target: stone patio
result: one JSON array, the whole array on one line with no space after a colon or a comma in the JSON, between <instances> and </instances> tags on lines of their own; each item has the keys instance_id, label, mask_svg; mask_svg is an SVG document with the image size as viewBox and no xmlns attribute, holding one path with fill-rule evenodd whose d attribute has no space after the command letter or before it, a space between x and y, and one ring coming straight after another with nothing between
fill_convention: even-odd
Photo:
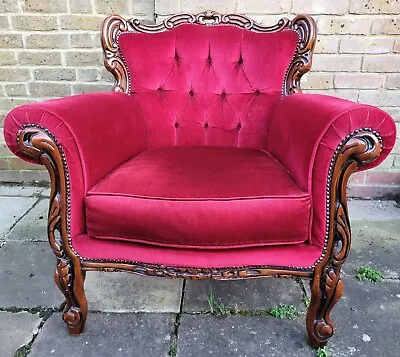
<instances>
[{"instance_id":1,"label":"stone patio","mask_svg":"<svg viewBox=\"0 0 400 357\"><path fill-rule=\"evenodd\" d=\"M85 332L78 337L69 337L61 319L60 306L64 299L52 280L55 261L46 241L46 214L49 190L44 188L0 186L0 357L86 356L150 356L219 356L316 356L316 351L307 346L306 338L304 301L308 292L308 282L279 279L261 279L229 282L172 280L142 277L123 273L87 273L86 291L90 311ZM328 345L330 356L373 356L398 357L400 353L400 282L399 269L400 247L400 209L394 201L350 201L353 235L353 248L343 270L345 289L344 296L331 315L337 326L337 332ZM366 265L371 266L382 272L385 278L382 283L376 284L358 281L355 277L355 268ZM296 320L276 319L263 313L280 304L294 305L301 314ZM223 316L209 314L208 297L211 286L219 305L232 308L233 313Z\"/></svg>"}]
</instances>

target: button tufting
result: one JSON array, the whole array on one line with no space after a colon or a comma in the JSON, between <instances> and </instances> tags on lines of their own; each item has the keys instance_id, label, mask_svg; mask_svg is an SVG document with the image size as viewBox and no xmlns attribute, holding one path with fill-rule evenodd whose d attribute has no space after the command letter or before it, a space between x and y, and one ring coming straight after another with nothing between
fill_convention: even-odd
<instances>
[{"instance_id":1,"label":"button tufting","mask_svg":"<svg viewBox=\"0 0 400 357\"><path fill-rule=\"evenodd\" d=\"M211 57L209 56L207 59L207 64L210 65L211 65L212 61Z\"/></svg>"},{"instance_id":2,"label":"button tufting","mask_svg":"<svg viewBox=\"0 0 400 357\"><path fill-rule=\"evenodd\" d=\"M160 86L157 90L158 92L162 92L163 90L164 89Z\"/></svg>"},{"instance_id":3,"label":"button tufting","mask_svg":"<svg viewBox=\"0 0 400 357\"><path fill-rule=\"evenodd\" d=\"M221 98L224 99L226 97L226 93L224 92L221 93Z\"/></svg>"},{"instance_id":4,"label":"button tufting","mask_svg":"<svg viewBox=\"0 0 400 357\"><path fill-rule=\"evenodd\" d=\"M256 97L257 96L261 94L259 90L257 89L255 92Z\"/></svg>"},{"instance_id":5,"label":"button tufting","mask_svg":"<svg viewBox=\"0 0 400 357\"><path fill-rule=\"evenodd\" d=\"M194 94L193 90L190 90L189 92L189 96L193 96Z\"/></svg>"},{"instance_id":6,"label":"button tufting","mask_svg":"<svg viewBox=\"0 0 400 357\"><path fill-rule=\"evenodd\" d=\"M174 58L176 61L179 61L179 57L177 53L175 53Z\"/></svg>"},{"instance_id":7,"label":"button tufting","mask_svg":"<svg viewBox=\"0 0 400 357\"><path fill-rule=\"evenodd\" d=\"M180 127L179 126L178 122L175 122L174 127L176 128Z\"/></svg>"},{"instance_id":8,"label":"button tufting","mask_svg":"<svg viewBox=\"0 0 400 357\"><path fill-rule=\"evenodd\" d=\"M242 126L240 122L239 124L238 122L237 129L240 130Z\"/></svg>"},{"instance_id":9,"label":"button tufting","mask_svg":"<svg viewBox=\"0 0 400 357\"><path fill-rule=\"evenodd\" d=\"M206 129L209 127L208 123L205 123L204 125L204 129L205 127Z\"/></svg>"},{"instance_id":10,"label":"button tufting","mask_svg":"<svg viewBox=\"0 0 400 357\"><path fill-rule=\"evenodd\" d=\"M242 63L243 65L243 59L244 58L240 57L237 63L241 65Z\"/></svg>"}]
</instances>

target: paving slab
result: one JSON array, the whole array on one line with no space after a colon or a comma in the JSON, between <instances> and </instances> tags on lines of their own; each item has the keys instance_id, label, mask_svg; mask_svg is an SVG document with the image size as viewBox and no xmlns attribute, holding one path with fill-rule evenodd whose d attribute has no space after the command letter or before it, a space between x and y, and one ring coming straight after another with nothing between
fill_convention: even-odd
<instances>
[{"instance_id":1,"label":"paving slab","mask_svg":"<svg viewBox=\"0 0 400 357\"><path fill-rule=\"evenodd\" d=\"M400 278L399 266L400 254L400 220L386 222L358 221L352 222L352 246L347 260L343 267L343 272L349 274L354 275L357 268L361 266L370 266L380 271L388 278Z\"/></svg>"},{"instance_id":2,"label":"paving slab","mask_svg":"<svg viewBox=\"0 0 400 357\"><path fill-rule=\"evenodd\" d=\"M400 348L400 281L396 280L376 284L365 282L361 282L352 277L346 277L345 282L345 293L343 297L335 307L332 312L332 319L336 324L337 330L329 345L329 349L334 357L348 356L367 357L375 356L398 357Z\"/></svg>"},{"instance_id":3,"label":"paving slab","mask_svg":"<svg viewBox=\"0 0 400 357\"><path fill-rule=\"evenodd\" d=\"M64 323L61 318L61 314L57 313L47 320L32 346L29 357L41 357L45 356L70 357L74 356L97 357L131 356L168 357L171 335L174 328L175 315L171 314L113 314L95 313L89 314L85 331L80 336L69 336Z\"/></svg>"},{"instance_id":4,"label":"paving slab","mask_svg":"<svg viewBox=\"0 0 400 357\"><path fill-rule=\"evenodd\" d=\"M263 316L237 316L219 317L208 315L190 315L184 314L180 321L177 357L217 356L222 357L237 357L254 356L261 357L265 356L272 357L292 356L301 357L315 357L316 352L307 345L305 318L300 318L296 320L284 320Z\"/></svg>"},{"instance_id":5,"label":"paving slab","mask_svg":"<svg viewBox=\"0 0 400 357\"><path fill-rule=\"evenodd\" d=\"M37 330L41 321L41 319L38 314L33 314L26 312L15 313L9 312L0 312L0 357L14 357L16 350L20 347L30 342Z\"/></svg>"},{"instance_id":6,"label":"paving slab","mask_svg":"<svg viewBox=\"0 0 400 357\"><path fill-rule=\"evenodd\" d=\"M188 312L203 312L209 310L208 297L210 292L210 288L212 288L216 301L230 307L236 307L241 310L260 309L267 309L272 308L280 304L294 305L301 311L305 309L302 299L302 291L298 283L292 279L261 278L254 279L231 281L199 280L187 281L183 305L183 311Z\"/></svg>"},{"instance_id":7,"label":"paving slab","mask_svg":"<svg viewBox=\"0 0 400 357\"><path fill-rule=\"evenodd\" d=\"M26 240L43 241L47 241L47 220L49 205L49 199L42 199L36 204L34 208L27 213L9 233L5 236L4 240L9 241L22 241Z\"/></svg>"},{"instance_id":8,"label":"paving slab","mask_svg":"<svg viewBox=\"0 0 400 357\"><path fill-rule=\"evenodd\" d=\"M85 287L88 304L90 310L110 312L179 312L182 291L183 279L169 279L145 277L128 273L92 272L88 272L86 278Z\"/></svg>"},{"instance_id":9,"label":"paving slab","mask_svg":"<svg viewBox=\"0 0 400 357\"><path fill-rule=\"evenodd\" d=\"M0 196L11 196L30 197L39 195L44 191L44 187L27 186L1 186L0 184Z\"/></svg>"},{"instance_id":10,"label":"paving slab","mask_svg":"<svg viewBox=\"0 0 400 357\"><path fill-rule=\"evenodd\" d=\"M349 200L348 204L349 208L349 216L352 221L381 221L400 220L400 208L396 201L365 200Z\"/></svg>"},{"instance_id":11,"label":"paving slab","mask_svg":"<svg viewBox=\"0 0 400 357\"><path fill-rule=\"evenodd\" d=\"M53 279L53 274L56 264L56 260L47 242L7 242L0 248L0 280L1 284L0 295L0 307L6 308L13 307L59 307L63 301L64 297L56 286Z\"/></svg>"},{"instance_id":12,"label":"paving slab","mask_svg":"<svg viewBox=\"0 0 400 357\"><path fill-rule=\"evenodd\" d=\"M49 188L45 188L41 193L42 196L45 197L50 197L51 189Z\"/></svg>"},{"instance_id":13,"label":"paving slab","mask_svg":"<svg viewBox=\"0 0 400 357\"><path fill-rule=\"evenodd\" d=\"M34 204L38 200L37 198L19 197L10 197L0 196L0 241L3 237L10 229Z\"/></svg>"}]
</instances>

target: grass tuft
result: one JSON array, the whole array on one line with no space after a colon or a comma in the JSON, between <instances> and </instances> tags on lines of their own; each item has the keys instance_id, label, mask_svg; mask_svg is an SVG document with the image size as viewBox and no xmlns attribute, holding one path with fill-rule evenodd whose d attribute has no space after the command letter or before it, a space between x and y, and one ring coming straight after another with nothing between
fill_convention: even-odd
<instances>
[{"instance_id":1,"label":"grass tuft","mask_svg":"<svg viewBox=\"0 0 400 357\"><path fill-rule=\"evenodd\" d=\"M293 305L288 305L282 304L278 306L268 310L240 310L238 306L232 307L227 306L222 303L218 303L212 288L210 287L209 293L207 298L209 307L208 311L206 313L218 316L228 316L232 315L251 316L271 316L276 318L285 319L295 319L302 315Z\"/></svg>"},{"instance_id":2,"label":"grass tuft","mask_svg":"<svg viewBox=\"0 0 400 357\"><path fill-rule=\"evenodd\" d=\"M292 320L297 318L302 315L297 310L293 305L289 305L281 304L276 307L271 309L269 312L270 315L276 318L284 319L288 319Z\"/></svg>"},{"instance_id":3,"label":"grass tuft","mask_svg":"<svg viewBox=\"0 0 400 357\"><path fill-rule=\"evenodd\" d=\"M317 353L317 357L329 357L329 353L327 349L327 347L323 347L325 348L318 348Z\"/></svg>"},{"instance_id":4,"label":"grass tuft","mask_svg":"<svg viewBox=\"0 0 400 357\"><path fill-rule=\"evenodd\" d=\"M369 281L375 283L381 282L383 281L383 277L381 273L370 267L361 267L357 269L356 274L356 278L361 281Z\"/></svg>"},{"instance_id":5,"label":"grass tuft","mask_svg":"<svg viewBox=\"0 0 400 357\"><path fill-rule=\"evenodd\" d=\"M212 287L210 287L209 294L207 298L209 306L209 313L218 316L227 316L233 314L237 314L238 310L237 308L233 309L224 305L223 303L219 303L216 301L214 293Z\"/></svg>"},{"instance_id":6,"label":"grass tuft","mask_svg":"<svg viewBox=\"0 0 400 357\"><path fill-rule=\"evenodd\" d=\"M308 297L305 297L302 299L304 304L307 309L309 308L311 301L312 300Z\"/></svg>"}]
</instances>

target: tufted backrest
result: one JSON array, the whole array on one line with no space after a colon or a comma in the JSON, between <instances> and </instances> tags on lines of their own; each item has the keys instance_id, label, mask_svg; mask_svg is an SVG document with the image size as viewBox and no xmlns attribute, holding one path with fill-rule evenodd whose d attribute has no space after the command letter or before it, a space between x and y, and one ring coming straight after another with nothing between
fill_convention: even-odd
<instances>
[{"instance_id":1,"label":"tufted backrest","mask_svg":"<svg viewBox=\"0 0 400 357\"><path fill-rule=\"evenodd\" d=\"M168 30L168 26L161 31L120 31L116 36L114 45L120 60L117 64L113 63L113 69L126 72L125 82L117 79L116 89L129 93L140 108L147 127L149 148L178 145L200 145L242 147L263 149L266 144L270 119L275 107L283 95L287 94L286 79L298 51L301 34L282 23L279 31L253 31L226 23L209 26L198 23L179 23Z\"/></svg>"}]
</instances>

